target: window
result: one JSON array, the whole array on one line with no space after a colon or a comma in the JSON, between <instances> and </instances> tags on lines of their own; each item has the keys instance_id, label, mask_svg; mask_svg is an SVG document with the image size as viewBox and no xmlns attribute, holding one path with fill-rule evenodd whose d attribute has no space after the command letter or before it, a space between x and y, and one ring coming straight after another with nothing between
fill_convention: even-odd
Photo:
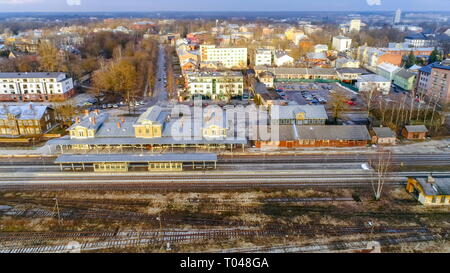
<instances>
[{"instance_id":1,"label":"window","mask_svg":"<svg viewBox=\"0 0 450 273\"><path fill-rule=\"evenodd\" d=\"M441 203L445 203L446 199L446 196L442 196L440 201Z\"/></svg>"},{"instance_id":2,"label":"window","mask_svg":"<svg viewBox=\"0 0 450 273\"><path fill-rule=\"evenodd\" d=\"M436 195L435 197L434 195L432 198L432 203L436 203L437 199Z\"/></svg>"}]
</instances>

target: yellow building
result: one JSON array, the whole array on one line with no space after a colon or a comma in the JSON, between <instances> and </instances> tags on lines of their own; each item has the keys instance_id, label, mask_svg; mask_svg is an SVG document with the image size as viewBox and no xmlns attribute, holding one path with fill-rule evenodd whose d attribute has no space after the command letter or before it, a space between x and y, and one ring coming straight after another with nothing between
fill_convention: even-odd
<instances>
[{"instance_id":1,"label":"yellow building","mask_svg":"<svg viewBox=\"0 0 450 273\"><path fill-rule=\"evenodd\" d=\"M285 31L285 35L287 40L289 40L294 41L296 36L299 35L304 35L304 32L300 30L296 29L298 28L292 27L294 28L290 28Z\"/></svg>"},{"instance_id":2,"label":"yellow building","mask_svg":"<svg viewBox=\"0 0 450 273\"><path fill-rule=\"evenodd\" d=\"M424 205L450 205L450 177L434 177L433 178L431 174L428 178L422 177L412 177L408 178L406 189L407 192L412 194L418 201Z\"/></svg>"},{"instance_id":3,"label":"yellow building","mask_svg":"<svg viewBox=\"0 0 450 273\"><path fill-rule=\"evenodd\" d=\"M0 136L10 137L25 136L39 136L49 131L57 125L55 117L54 111L51 107L43 105L35 105L30 103L25 105L4 105L0 107Z\"/></svg>"},{"instance_id":4,"label":"yellow building","mask_svg":"<svg viewBox=\"0 0 450 273\"><path fill-rule=\"evenodd\" d=\"M86 112L83 117L77 117L75 123L70 127L68 129L71 139L79 139L94 138L96 133L98 130L108 118L108 114L104 113L100 114L98 110L93 112Z\"/></svg>"},{"instance_id":5,"label":"yellow building","mask_svg":"<svg viewBox=\"0 0 450 273\"><path fill-rule=\"evenodd\" d=\"M170 113L165 111L159 106L155 106L148 108L146 112L142 114L134 125L135 131L135 138L158 138L162 137L163 126L165 121L169 114Z\"/></svg>"}]
</instances>

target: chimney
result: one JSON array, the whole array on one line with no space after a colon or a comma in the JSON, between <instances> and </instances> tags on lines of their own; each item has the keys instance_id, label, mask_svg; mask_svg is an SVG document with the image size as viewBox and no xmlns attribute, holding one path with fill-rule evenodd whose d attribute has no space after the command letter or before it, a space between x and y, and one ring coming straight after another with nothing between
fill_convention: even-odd
<instances>
[{"instance_id":1,"label":"chimney","mask_svg":"<svg viewBox=\"0 0 450 273\"><path fill-rule=\"evenodd\" d=\"M79 124L80 122L80 118L78 117L76 117L76 123Z\"/></svg>"},{"instance_id":2,"label":"chimney","mask_svg":"<svg viewBox=\"0 0 450 273\"><path fill-rule=\"evenodd\" d=\"M125 120L123 116L121 119L122 124L123 123L125 123Z\"/></svg>"},{"instance_id":3,"label":"chimney","mask_svg":"<svg viewBox=\"0 0 450 273\"><path fill-rule=\"evenodd\" d=\"M97 116L99 115L99 109L95 109L94 111Z\"/></svg>"},{"instance_id":4,"label":"chimney","mask_svg":"<svg viewBox=\"0 0 450 273\"><path fill-rule=\"evenodd\" d=\"M96 125L96 117L93 117L92 120L92 124L95 125Z\"/></svg>"},{"instance_id":5,"label":"chimney","mask_svg":"<svg viewBox=\"0 0 450 273\"><path fill-rule=\"evenodd\" d=\"M89 116L89 110L87 109L85 110L84 111L86 117Z\"/></svg>"},{"instance_id":6,"label":"chimney","mask_svg":"<svg viewBox=\"0 0 450 273\"><path fill-rule=\"evenodd\" d=\"M121 126L121 123L119 122L117 122L117 126L120 130Z\"/></svg>"},{"instance_id":7,"label":"chimney","mask_svg":"<svg viewBox=\"0 0 450 273\"><path fill-rule=\"evenodd\" d=\"M431 184L435 183L435 179L432 177L432 173L431 172L427 179L427 183L430 184Z\"/></svg>"},{"instance_id":8,"label":"chimney","mask_svg":"<svg viewBox=\"0 0 450 273\"><path fill-rule=\"evenodd\" d=\"M29 107L30 108L28 109L33 110L33 106L30 102Z\"/></svg>"}]
</instances>

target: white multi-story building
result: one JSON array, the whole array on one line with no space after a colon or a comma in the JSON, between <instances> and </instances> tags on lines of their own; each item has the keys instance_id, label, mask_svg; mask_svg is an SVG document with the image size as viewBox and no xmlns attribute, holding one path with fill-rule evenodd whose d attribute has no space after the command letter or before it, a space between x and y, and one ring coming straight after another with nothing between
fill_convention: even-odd
<instances>
[{"instance_id":1,"label":"white multi-story building","mask_svg":"<svg viewBox=\"0 0 450 273\"><path fill-rule=\"evenodd\" d=\"M350 32L360 32L361 26L361 20L359 19L354 19L350 21L350 26L349 28Z\"/></svg>"},{"instance_id":2,"label":"white multi-story building","mask_svg":"<svg viewBox=\"0 0 450 273\"><path fill-rule=\"evenodd\" d=\"M21 73L0 73L0 101L64 101L75 93L72 79L67 77L65 73L57 72L35 72L29 73L25 72Z\"/></svg>"},{"instance_id":3,"label":"white multi-story building","mask_svg":"<svg viewBox=\"0 0 450 273\"><path fill-rule=\"evenodd\" d=\"M271 66L273 61L273 51L269 49L257 49L255 53L255 66L262 66L266 65L267 66Z\"/></svg>"},{"instance_id":4,"label":"white multi-story building","mask_svg":"<svg viewBox=\"0 0 450 273\"><path fill-rule=\"evenodd\" d=\"M187 88L188 92L192 95L203 95L211 97L213 99L220 99L230 95L235 96L243 94L244 84L244 80L242 72L234 72L228 71L226 72L188 72L186 75L187 84Z\"/></svg>"},{"instance_id":5,"label":"white multi-story building","mask_svg":"<svg viewBox=\"0 0 450 273\"><path fill-rule=\"evenodd\" d=\"M367 75L363 75L359 76L356 85L360 92L375 91L381 92L384 96L385 95L389 94L391 85L391 81L381 76L374 74L371 74Z\"/></svg>"},{"instance_id":6,"label":"white multi-story building","mask_svg":"<svg viewBox=\"0 0 450 273\"><path fill-rule=\"evenodd\" d=\"M247 67L247 48L216 47L215 45L200 45L201 62L212 62L221 63L222 66L226 68L243 68Z\"/></svg>"},{"instance_id":7,"label":"white multi-story building","mask_svg":"<svg viewBox=\"0 0 450 273\"><path fill-rule=\"evenodd\" d=\"M343 51L345 51L351 48L352 41L350 38L343 36L339 35L341 36L337 36L333 37L332 45L334 49L340 52Z\"/></svg>"},{"instance_id":8,"label":"white multi-story building","mask_svg":"<svg viewBox=\"0 0 450 273\"><path fill-rule=\"evenodd\" d=\"M394 23L395 24L397 24L401 22L401 17L402 13L401 9L397 9L395 14Z\"/></svg>"}]
</instances>

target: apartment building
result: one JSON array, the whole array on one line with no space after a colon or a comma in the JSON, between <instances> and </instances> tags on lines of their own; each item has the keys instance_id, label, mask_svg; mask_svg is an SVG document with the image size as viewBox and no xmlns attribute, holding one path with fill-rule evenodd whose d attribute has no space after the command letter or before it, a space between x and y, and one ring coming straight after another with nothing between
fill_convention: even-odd
<instances>
[{"instance_id":1,"label":"apartment building","mask_svg":"<svg viewBox=\"0 0 450 273\"><path fill-rule=\"evenodd\" d=\"M435 101L442 105L450 104L450 60L446 60L440 63L437 62L421 68L419 70L419 74L417 78L416 90L419 95L424 98Z\"/></svg>"},{"instance_id":2,"label":"apartment building","mask_svg":"<svg viewBox=\"0 0 450 273\"><path fill-rule=\"evenodd\" d=\"M257 66L271 66L273 61L273 51L269 49L257 49L255 52L255 58L254 65Z\"/></svg>"},{"instance_id":3,"label":"apartment building","mask_svg":"<svg viewBox=\"0 0 450 273\"><path fill-rule=\"evenodd\" d=\"M446 62L441 62L443 63L433 65L430 77L428 84L428 93L431 93L433 97L435 97L441 105L445 105L450 103L450 59Z\"/></svg>"},{"instance_id":4,"label":"apartment building","mask_svg":"<svg viewBox=\"0 0 450 273\"><path fill-rule=\"evenodd\" d=\"M433 47L436 45L436 41L432 38L426 36L422 33L415 33L417 34L412 34L407 36L404 38L404 42L414 47Z\"/></svg>"},{"instance_id":5,"label":"apartment building","mask_svg":"<svg viewBox=\"0 0 450 273\"><path fill-rule=\"evenodd\" d=\"M345 24L341 24L340 26L341 32L346 33L356 32L360 32L361 28L361 20L359 19L354 19L349 22Z\"/></svg>"},{"instance_id":6,"label":"apartment building","mask_svg":"<svg viewBox=\"0 0 450 273\"><path fill-rule=\"evenodd\" d=\"M35 72L29 73L26 72L22 73L0 73L0 101L63 101L72 96L75 92L72 79L67 77L65 73L57 72Z\"/></svg>"},{"instance_id":7,"label":"apartment building","mask_svg":"<svg viewBox=\"0 0 450 273\"><path fill-rule=\"evenodd\" d=\"M186 74L187 88L189 94L194 95L203 95L211 97L213 99L220 99L231 94L233 96L242 95L244 87L244 78L242 72L234 72L228 71L226 72L190 72Z\"/></svg>"},{"instance_id":8,"label":"apartment building","mask_svg":"<svg viewBox=\"0 0 450 273\"><path fill-rule=\"evenodd\" d=\"M247 68L247 48L218 47L214 45L200 45L200 52L201 62L217 62L221 63L223 67L228 68Z\"/></svg>"}]
</instances>

